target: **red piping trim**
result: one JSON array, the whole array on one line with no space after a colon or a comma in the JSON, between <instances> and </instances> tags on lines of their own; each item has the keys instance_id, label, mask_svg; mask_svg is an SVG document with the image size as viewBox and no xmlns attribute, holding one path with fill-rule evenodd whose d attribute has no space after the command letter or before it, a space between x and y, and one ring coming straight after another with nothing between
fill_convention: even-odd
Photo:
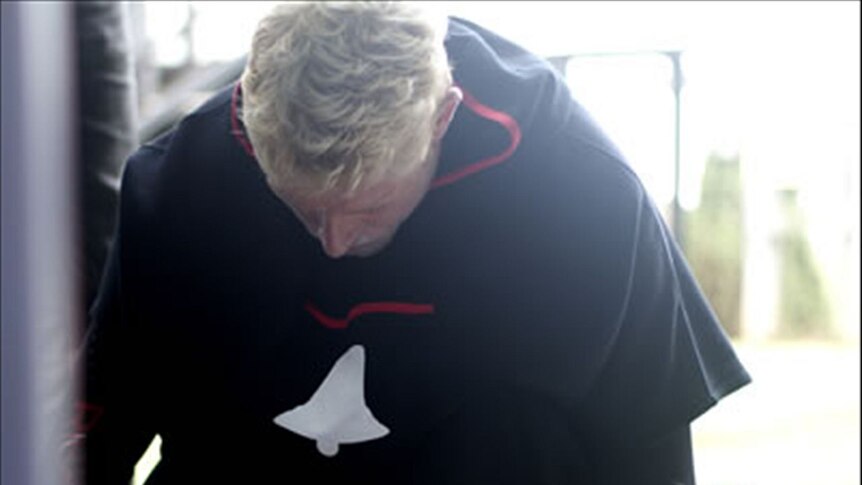
<instances>
[{"instance_id":1,"label":"red piping trim","mask_svg":"<svg viewBox=\"0 0 862 485\"><path fill-rule=\"evenodd\" d=\"M510 143L507 149L497 155L487 158L463 168L436 178L431 184L431 188L434 189L448 185L468 176L503 162L511 156L518 146L522 137L520 126L514 118L507 113L493 109L479 102L468 92L462 88L464 104L478 115L489 120L500 124L508 131L510 138Z\"/></svg>"},{"instance_id":2,"label":"red piping trim","mask_svg":"<svg viewBox=\"0 0 862 485\"><path fill-rule=\"evenodd\" d=\"M231 127L231 132L249 156L256 159L253 147L245 135L238 118L238 98L241 91L241 83L237 82L233 91L231 99L231 111L230 115Z\"/></svg>"},{"instance_id":3,"label":"red piping trim","mask_svg":"<svg viewBox=\"0 0 862 485\"><path fill-rule=\"evenodd\" d=\"M504 151L497 155L484 159L455 171L441 176L432 181L431 190L448 185L507 160L514 152L520 143L522 136L520 126L514 118L506 113L489 107L481 103L467 91L462 88L464 104L478 115L491 121L501 124L508 131L510 138L510 144ZM233 91L231 101L231 133L250 157L256 158L253 147L242 129L238 116L238 98L241 93L241 83L237 82Z\"/></svg>"},{"instance_id":4,"label":"red piping trim","mask_svg":"<svg viewBox=\"0 0 862 485\"><path fill-rule=\"evenodd\" d=\"M363 315L373 313L391 313L409 315L413 315L434 314L434 306L430 304L417 304L394 302L378 302L362 303L355 306L350 310L345 318L340 319L326 315L310 302L305 303L305 308L322 326L332 329L343 329L347 328L351 321Z\"/></svg>"},{"instance_id":5,"label":"red piping trim","mask_svg":"<svg viewBox=\"0 0 862 485\"><path fill-rule=\"evenodd\" d=\"M78 423L78 433L87 433L92 430L101 419L104 412L104 407L102 406L85 402L78 402L78 409L79 416Z\"/></svg>"}]
</instances>

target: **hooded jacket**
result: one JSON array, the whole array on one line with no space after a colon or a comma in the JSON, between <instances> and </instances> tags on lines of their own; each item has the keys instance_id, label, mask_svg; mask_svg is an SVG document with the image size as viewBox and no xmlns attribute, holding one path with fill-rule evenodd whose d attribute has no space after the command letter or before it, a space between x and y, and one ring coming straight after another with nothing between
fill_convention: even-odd
<instances>
[{"instance_id":1,"label":"hooded jacket","mask_svg":"<svg viewBox=\"0 0 862 485\"><path fill-rule=\"evenodd\" d=\"M128 161L123 177L119 229L93 314L94 328L89 337L86 404L88 483L122 483L155 432L162 436L162 459L147 483L470 483L555 484L628 482L615 476L635 456L648 460L653 446L682 429L683 465L655 483L691 483L688 423L749 379L643 185L547 62L471 22L451 18L446 43L454 78L466 95L444 139L438 171L430 191L384 251L369 258L329 259L286 206L269 190L241 124L241 92L238 85L226 87L167 134L141 147Z\"/></svg>"}]
</instances>

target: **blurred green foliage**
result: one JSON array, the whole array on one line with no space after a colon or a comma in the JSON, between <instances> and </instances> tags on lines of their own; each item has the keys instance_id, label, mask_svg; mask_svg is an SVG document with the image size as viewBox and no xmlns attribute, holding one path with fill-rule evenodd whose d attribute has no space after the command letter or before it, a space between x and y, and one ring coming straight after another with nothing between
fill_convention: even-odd
<instances>
[{"instance_id":1,"label":"blurred green foliage","mask_svg":"<svg viewBox=\"0 0 862 485\"><path fill-rule=\"evenodd\" d=\"M828 305L825 296L821 279L814 262L809 244L805 234L805 227L798 205L797 191L789 189L779 192L779 204L783 220L782 226L776 237L775 244L779 260L780 283L779 322L777 337L790 338L815 338L832 336Z\"/></svg>"},{"instance_id":2,"label":"blurred green foliage","mask_svg":"<svg viewBox=\"0 0 862 485\"><path fill-rule=\"evenodd\" d=\"M702 185L701 202L696 210L684 214L684 236L686 256L699 283L728 334L733 337L740 337L742 273L743 263L743 227L740 165L738 157L722 157L714 154L707 160ZM778 326L774 336L778 338L819 338L832 336L828 304L806 234L795 190L784 190L777 193L781 219L777 233L773 241L778 263Z\"/></svg>"},{"instance_id":3,"label":"blurred green foliage","mask_svg":"<svg viewBox=\"0 0 862 485\"><path fill-rule=\"evenodd\" d=\"M739 157L726 158L713 154L708 158L702 184L701 201L697 210L685 212L683 224L686 256L702 289L712 305L724 328L731 337L738 337L740 333L740 309L742 278L742 219Z\"/></svg>"}]
</instances>

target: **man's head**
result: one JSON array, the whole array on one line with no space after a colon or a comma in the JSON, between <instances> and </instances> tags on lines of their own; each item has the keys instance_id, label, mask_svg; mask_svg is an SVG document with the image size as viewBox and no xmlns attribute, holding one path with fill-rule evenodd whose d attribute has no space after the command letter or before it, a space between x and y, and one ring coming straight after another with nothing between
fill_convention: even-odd
<instances>
[{"instance_id":1,"label":"man's head","mask_svg":"<svg viewBox=\"0 0 862 485\"><path fill-rule=\"evenodd\" d=\"M280 5L260 23L253 42L249 63L243 78L243 119L256 155L272 189L294 212L310 232L321 240L325 251L332 257L347 255L367 256L380 250L420 202L434 174L440 141L462 96L453 84L443 44L446 26L445 18L437 18L415 5L398 2L323 2Z\"/></svg>"}]
</instances>

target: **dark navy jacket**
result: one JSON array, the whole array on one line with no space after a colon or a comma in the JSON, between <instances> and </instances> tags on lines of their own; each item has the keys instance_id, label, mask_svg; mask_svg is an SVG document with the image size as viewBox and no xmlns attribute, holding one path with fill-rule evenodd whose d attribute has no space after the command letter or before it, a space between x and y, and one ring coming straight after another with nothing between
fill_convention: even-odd
<instances>
[{"instance_id":1,"label":"dark navy jacket","mask_svg":"<svg viewBox=\"0 0 862 485\"><path fill-rule=\"evenodd\" d=\"M641 182L546 62L472 23L452 19L446 44L456 82L467 95L443 141L439 172L431 190L385 251L370 258L329 259L290 211L268 189L240 123L241 92L230 85L167 134L139 149L124 169L118 234L93 316L95 327L88 341L87 405L87 458L90 483L121 483L155 432L163 437L162 460L149 483L494 483L543 484L603 483L632 456L649 456L649 448L688 423L749 379ZM376 420L389 430L382 438L342 445L335 456L323 456L313 440L273 423L276 416L307 403L343 355L356 345L364 350L364 401Z\"/></svg>"}]
</instances>

